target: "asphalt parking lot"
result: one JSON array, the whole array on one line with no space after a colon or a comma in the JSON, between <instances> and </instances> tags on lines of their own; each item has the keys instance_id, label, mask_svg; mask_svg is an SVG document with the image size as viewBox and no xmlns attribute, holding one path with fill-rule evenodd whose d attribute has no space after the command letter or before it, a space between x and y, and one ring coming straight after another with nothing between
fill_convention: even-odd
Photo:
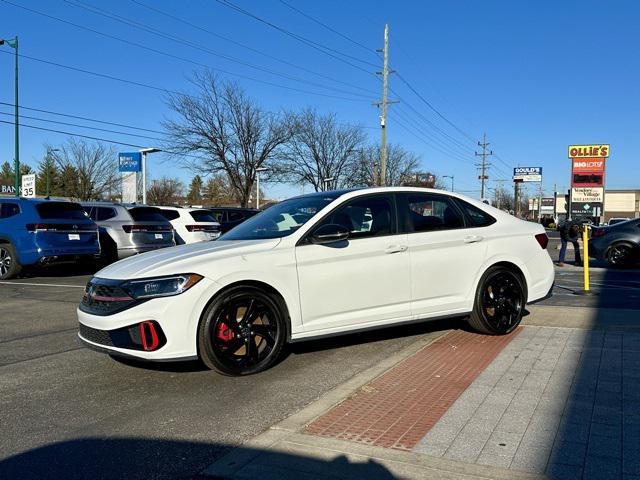
<instances>
[{"instance_id":1,"label":"asphalt parking lot","mask_svg":"<svg viewBox=\"0 0 640 480\"><path fill-rule=\"evenodd\" d=\"M149 365L125 363L81 347L76 340L77 323L75 312L89 274L24 278L0 283L2 313L0 324L0 478L59 478L62 473L65 478L187 478L196 474L230 448L257 434L363 370L412 343L420 336L457 325L438 323L391 329L380 332L296 345L283 361L263 374L242 378L224 377L205 369L197 362Z\"/></svg>"},{"instance_id":2,"label":"asphalt parking lot","mask_svg":"<svg viewBox=\"0 0 640 480\"><path fill-rule=\"evenodd\" d=\"M0 478L12 478L19 473L20 478L57 478L64 472L65 478L191 478L230 449L319 398L326 392L426 335L446 332L462 325L459 320L396 328L293 346L288 356L274 368L262 374L244 378L224 377L205 369L197 362L150 365L119 361L81 347L77 341L75 311L90 273L62 270L0 283L2 313L0 323ZM640 308L640 275L637 270L611 270L596 268L592 271L592 287L599 295L590 297L574 295L573 291L582 289L582 269L569 266L558 269L554 296L542 304L558 306L592 306L600 308ZM550 252L555 261L557 253L551 242Z\"/></svg>"}]
</instances>

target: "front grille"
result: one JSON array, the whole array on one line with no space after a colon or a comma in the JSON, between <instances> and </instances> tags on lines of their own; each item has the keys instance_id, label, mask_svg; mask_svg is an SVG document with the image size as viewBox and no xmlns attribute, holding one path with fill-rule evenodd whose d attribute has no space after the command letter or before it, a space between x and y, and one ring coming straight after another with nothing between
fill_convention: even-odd
<instances>
[{"instance_id":1,"label":"front grille","mask_svg":"<svg viewBox=\"0 0 640 480\"><path fill-rule=\"evenodd\" d=\"M92 278L87 284L80 307L80 310L90 314L103 316L113 314L122 311L135 305L143 302L145 300L136 300L130 297L128 293L119 286L120 281Z\"/></svg>"},{"instance_id":2,"label":"front grille","mask_svg":"<svg viewBox=\"0 0 640 480\"><path fill-rule=\"evenodd\" d=\"M121 348L141 351L144 350L143 342L141 336L141 331L140 324L136 324L112 330L103 330L91 328L81 323L79 325L79 333L81 337L91 342L104 346ZM158 338L158 342L155 351L166 344L166 338L159 324L152 320Z\"/></svg>"},{"instance_id":3,"label":"front grille","mask_svg":"<svg viewBox=\"0 0 640 480\"><path fill-rule=\"evenodd\" d=\"M98 344L106 346L114 346L110 335L108 331L95 329L80 323L79 326L79 332L81 336L85 339Z\"/></svg>"}]
</instances>

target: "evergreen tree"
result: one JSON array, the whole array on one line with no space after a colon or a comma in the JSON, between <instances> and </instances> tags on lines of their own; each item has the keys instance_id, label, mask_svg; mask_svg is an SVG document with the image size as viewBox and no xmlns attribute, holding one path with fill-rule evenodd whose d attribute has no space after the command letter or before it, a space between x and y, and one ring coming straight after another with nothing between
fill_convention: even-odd
<instances>
[{"instance_id":1,"label":"evergreen tree","mask_svg":"<svg viewBox=\"0 0 640 480\"><path fill-rule=\"evenodd\" d=\"M69 165L65 165L60 172L59 188L60 186L60 195L64 197L74 198L78 198L79 184L79 175L77 169Z\"/></svg>"},{"instance_id":2,"label":"evergreen tree","mask_svg":"<svg viewBox=\"0 0 640 480\"><path fill-rule=\"evenodd\" d=\"M0 179L3 183L8 184L13 182L14 176L13 166L7 161L5 161L0 168Z\"/></svg>"},{"instance_id":3,"label":"evergreen tree","mask_svg":"<svg viewBox=\"0 0 640 480\"><path fill-rule=\"evenodd\" d=\"M51 196L61 196L60 183L60 173L54 158L50 156L46 156L42 162L38 166L38 170L36 180L36 191L38 195L47 196L47 177L50 187L48 194Z\"/></svg>"},{"instance_id":4,"label":"evergreen tree","mask_svg":"<svg viewBox=\"0 0 640 480\"><path fill-rule=\"evenodd\" d=\"M202 179L199 175L195 175L190 183L189 190L187 196L187 203L191 205L200 205L202 202L202 193L203 183Z\"/></svg>"}]
</instances>

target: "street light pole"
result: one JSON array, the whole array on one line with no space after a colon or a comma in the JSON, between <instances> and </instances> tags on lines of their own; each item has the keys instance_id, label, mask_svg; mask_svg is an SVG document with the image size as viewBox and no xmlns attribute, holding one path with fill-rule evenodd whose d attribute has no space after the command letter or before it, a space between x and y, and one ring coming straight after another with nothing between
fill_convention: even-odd
<instances>
[{"instance_id":1,"label":"street light pole","mask_svg":"<svg viewBox=\"0 0 640 480\"><path fill-rule=\"evenodd\" d=\"M443 175L443 178L450 178L451 180L451 191L454 192L454 176L452 175Z\"/></svg>"},{"instance_id":2,"label":"street light pole","mask_svg":"<svg viewBox=\"0 0 640 480\"><path fill-rule=\"evenodd\" d=\"M260 167L256 169L256 209L259 209L260 183L260 172L266 171L269 169L265 167Z\"/></svg>"},{"instance_id":3,"label":"street light pole","mask_svg":"<svg viewBox=\"0 0 640 480\"><path fill-rule=\"evenodd\" d=\"M161 152L161 149L152 147L150 148L145 148L138 151L142 154L142 195L142 203L146 205L146 158L148 153L152 153Z\"/></svg>"},{"instance_id":4,"label":"street light pole","mask_svg":"<svg viewBox=\"0 0 640 480\"><path fill-rule=\"evenodd\" d=\"M14 184L16 197L20 197L20 171L19 148L19 107L18 60L19 57L18 52L18 38L17 36L12 40L6 40L0 39L0 45L7 43L15 52L15 83L14 98L15 126L15 135L14 146L15 150L14 159L14 175L15 179Z\"/></svg>"}]
</instances>

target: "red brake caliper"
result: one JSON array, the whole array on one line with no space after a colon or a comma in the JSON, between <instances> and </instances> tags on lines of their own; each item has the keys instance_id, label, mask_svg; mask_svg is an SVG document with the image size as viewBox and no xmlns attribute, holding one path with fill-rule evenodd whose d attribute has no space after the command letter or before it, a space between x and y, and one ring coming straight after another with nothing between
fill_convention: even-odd
<instances>
[{"instance_id":1,"label":"red brake caliper","mask_svg":"<svg viewBox=\"0 0 640 480\"><path fill-rule=\"evenodd\" d=\"M233 339L234 338L234 334L232 330L224 323L221 322L218 327L217 330L216 334L217 338L223 341L227 342Z\"/></svg>"}]
</instances>

